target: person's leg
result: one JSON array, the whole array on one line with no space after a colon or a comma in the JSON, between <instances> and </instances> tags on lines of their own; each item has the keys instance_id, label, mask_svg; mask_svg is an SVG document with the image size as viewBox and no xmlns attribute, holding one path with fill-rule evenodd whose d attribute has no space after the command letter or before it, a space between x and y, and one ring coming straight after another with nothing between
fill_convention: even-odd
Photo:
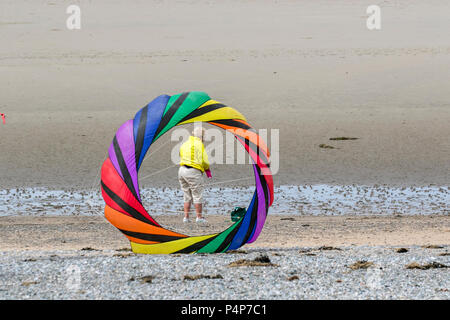
<instances>
[{"instance_id":1,"label":"person's leg","mask_svg":"<svg viewBox=\"0 0 450 320\"><path fill-rule=\"evenodd\" d=\"M184 202L184 216L187 220L189 218L189 214L191 202L190 201L188 202Z\"/></svg>"},{"instance_id":2,"label":"person's leg","mask_svg":"<svg viewBox=\"0 0 450 320\"><path fill-rule=\"evenodd\" d=\"M189 184L189 188L194 205L196 211L197 219L201 219L203 223L204 221L202 215L202 204L203 200L202 196L203 188L203 175L201 171L193 168L188 168L183 176L185 180Z\"/></svg>"},{"instance_id":3,"label":"person's leg","mask_svg":"<svg viewBox=\"0 0 450 320\"><path fill-rule=\"evenodd\" d=\"M189 184L185 177L186 173L185 167L181 166L179 170L178 176L180 185L183 192L184 204L184 221L187 221L189 217L190 205L192 200L192 196L191 191L189 187Z\"/></svg>"},{"instance_id":4,"label":"person's leg","mask_svg":"<svg viewBox=\"0 0 450 320\"><path fill-rule=\"evenodd\" d=\"M196 170L195 175L189 180L191 193L192 193L192 197L193 201L196 211L196 215L198 219L202 219L203 218L202 213L203 204L203 199L202 195L203 191L203 177L202 173L198 170Z\"/></svg>"},{"instance_id":5,"label":"person's leg","mask_svg":"<svg viewBox=\"0 0 450 320\"><path fill-rule=\"evenodd\" d=\"M201 219L202 217L202 203L194 203L195 208L196 210L196 214L197 218Z\"/></svg>"}]
</instances>

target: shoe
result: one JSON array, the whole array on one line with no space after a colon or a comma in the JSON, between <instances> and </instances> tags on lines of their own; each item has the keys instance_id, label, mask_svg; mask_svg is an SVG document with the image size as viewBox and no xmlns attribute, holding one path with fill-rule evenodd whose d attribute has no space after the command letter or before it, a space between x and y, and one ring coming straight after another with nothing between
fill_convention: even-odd
<instances>
[{"instance_id":1,"label":"shoe","mask_svg":"<svg viewBox=\"0 0 450 320\"><path fill-rule=\"evenodd\" d=\"M184 217L183 219L183 223L189 223L190 222L189 218Z\"/></svg>"},{"instance_id":2,"label":"shoe","mask_svg":"<svg viewBox=\"0 0 450 320\"><path fill-rule=\"evenodd\" d=\"M207 220L204 218L198 218L197 216L196 221L198 223L207 223Z\"/></svg>"}]
</instances>

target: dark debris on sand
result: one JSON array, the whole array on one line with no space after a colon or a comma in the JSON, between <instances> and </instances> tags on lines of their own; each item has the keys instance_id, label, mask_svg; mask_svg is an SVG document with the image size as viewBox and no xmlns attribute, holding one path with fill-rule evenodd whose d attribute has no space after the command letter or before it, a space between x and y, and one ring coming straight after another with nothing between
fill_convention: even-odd
<instances>
[{"instance_id":1,"label":"dark debris on sand","mask_svg":"<svg viewBox=\"0 0 450 320\"><path fill-rule=\"evenodd\" d=\"M230 250L225 252L227 254L247 254L247 251L243 250Z\"/></svg>"},{"instance_id":2,"label":"dark debris on sand","mask_svg":"<svg viewBox=\"0 0 450 320\"><path fill-rule=\"evenodd\" d=\"M201 279L223 279L223 276L219 274L215 275L205 275L201 274L199 275L184 275L183 280L189 280L191 281Z\"/></svg>"},{"instance_id":3,"label":"dark debris on sand","mask_svg":"<svg viewBox=\"0 0 450 320\"><path fill-rule=\"evenodd\" d=\"M418 269L423 270L434 269L445 268L449 268L450 266L445 265L441 263L432 261L433 262L422 265L421 265L416 262L411 263L407 265L406 264L406 269Z\"/></svg>"},{"instance_id":4,"label":"dark debris on sand","mask_svg":"<svg viewBox=\"0 0 450 320\"><path fill-rule=\"evenodd\" d=\"M252 260L245 259L241 259L233 262L228 265L228 267L232 267L251 266L261 266L278 267L279 265L272 263L267 255L261 255Z\"/></svg>"},{"instance_id":5,"label":"dark debris on sand","mask_svg":"<svg viewBox=\"0 0 450 320\"><path fill-rule=\"evenodd\" d=\"M438 245L425 245L423 246L422 247L422 248L431 249L441 249L445 247Z\"/></svg>"},{"instance_id":6,"label":"dark debris on sand","mask_svg":"<svg viewBox=\"0 0 450 320\"><path fill-rule=\"evenodd\" d=\"M366 269L370 267L374 266L374 263L369 261L361 260L362 261L358 261L349 266L348 267L353 270Z\"/></svg>"},{"instance_id":7,"label":"dark debris on sand","mask_svg":"<svg viewBox=\"0 0 450 320\"><path fill-rule=\"evenodd\" d=\"M90 247L85 247L80 250L82 251L101 251L101 250Z\"/></svg>"},{"instance_id":8,"label":"dark debris on sand","mask_svg":"<svg viewBox=\"0 0 450 320\"><path fill-rule=\"evenodd\" d=\"M324 144L320 144L319 146L320 148L329 149L335 149L335 147L328 145Z\"/></svg>"},{"instance_id":9,"label":"dark debris on sand","mask_svg":"<svg viewBox=\"0 0 450 320\"><path fill-rule=\"evenodd\" d=\"M114 254L113 257L117 257L124 258L136 255L132 253L116 253L118 254Z\"/></svg>"},{"instance_id":10,"label":"dark debris on sand","mask_svg":"<svg viewBox=\"0 0 450 320\"><path fill-rule=\"evenodd\" d=\"M322 246L320 247L316 250L323 251L329 251L333 250L339 251L343 250L337 247L327 246Z\"/></svg>"},{"instance_id":11,"label":"dark debris on sand","mask_svg":"<svg viewBox=\"0 0 450 320\"><path fill-rule=\"evenodd\" d=\"M329 140L337 141L350 140L356 140L360 138L352 137L331 137L333 138L329 138Z\"/></svg>"},{"instance_id":12,"label":"dark debris on sand","mask_svg":"<svg viewBox=\"0 0 450 320\"><path fill-rule=\"evenodd\" d=\"M147 275L149 276L144 276L137 279L138 280L142 283L152 283L152 280L155 279L155 276L151 275ZM128 280L129 281L134 281L137 280L133 277Z\"/></svg>"},{"instance_id":13,"label":"dark debris on sand","mask_svg":"<svg viewBox=\"0 0 450 320\"><path fill-rule=\"evenodd\" d=\"M313 256L317 254L313 253L315 251L342 251L342 249L337 247L329 246L321 246L319 247L314 249L312 248L300 249L299 252L301 254L309 255Z\"/></svg>"}]
</instances>

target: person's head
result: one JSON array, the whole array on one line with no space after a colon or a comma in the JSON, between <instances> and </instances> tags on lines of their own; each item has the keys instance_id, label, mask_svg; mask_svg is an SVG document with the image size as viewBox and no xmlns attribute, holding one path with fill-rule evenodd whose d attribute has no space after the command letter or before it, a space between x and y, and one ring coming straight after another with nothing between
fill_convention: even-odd
<instances>
[{"instance_id":1,"label":"person's head","mask_svg":"<svg viewBox=\"0 0 450 320\"><path fill-rule=\"evenodd\" d=\"M192 135L195 137L199 138L203 141L204 136L205 134L205 130L204 128L200 126L196 126L192 132Z\"/></svg>"}]
</instances>

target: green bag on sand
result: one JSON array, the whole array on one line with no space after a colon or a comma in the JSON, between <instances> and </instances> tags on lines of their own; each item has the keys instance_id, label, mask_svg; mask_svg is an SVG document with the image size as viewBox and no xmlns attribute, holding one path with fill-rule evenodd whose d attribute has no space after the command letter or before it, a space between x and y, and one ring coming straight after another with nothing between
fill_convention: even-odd
<instances>
[{"instance_id":1,"label":"green bag on sand","mask_svg":"<svg viewBox=\"0 0 450 320\"><path fill-rule=\"evenodd\" d=\"M242 207L235 207L235 208L231 213L231 221L234 222L238 221L238 220L244 216L246 212L246 208Z\"/></svg>"}]
</instances>

